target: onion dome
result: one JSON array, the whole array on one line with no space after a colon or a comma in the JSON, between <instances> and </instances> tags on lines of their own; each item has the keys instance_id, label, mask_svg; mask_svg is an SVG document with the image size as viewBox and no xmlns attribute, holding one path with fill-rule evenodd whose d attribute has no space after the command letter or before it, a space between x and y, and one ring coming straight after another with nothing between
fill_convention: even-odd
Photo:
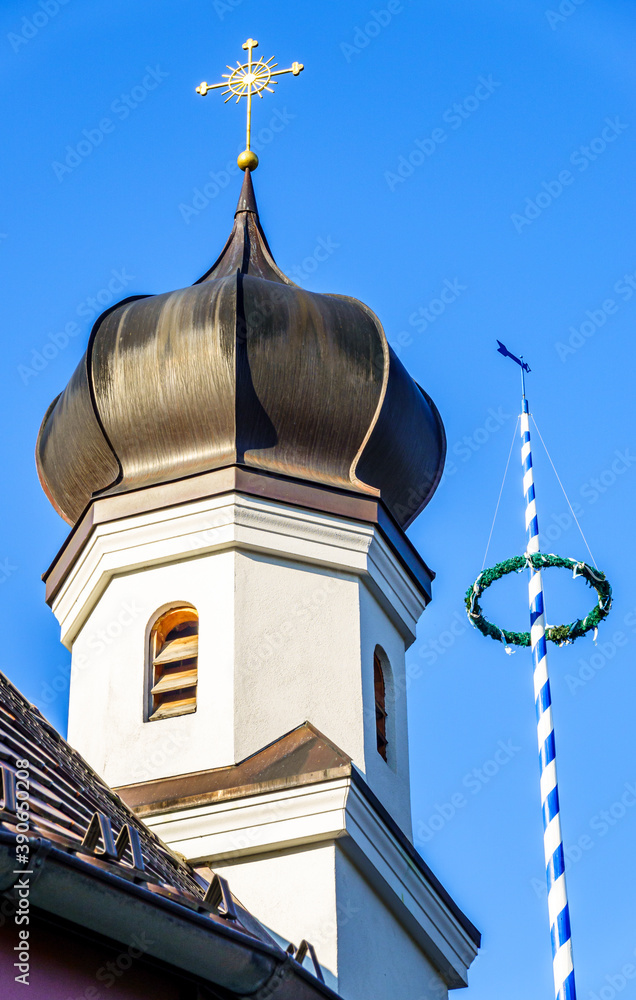
<instances>
[{"instance_id":1,"label":"onion dome","mask_svg":"<svg viewBox=\"0 0 636 1000\"><path fill-rule=\"evenodd\" d=\"M166 483L231 465L379 497L401 527L406 527L426 505L441 478L446 446L443 424L432 399L414 382L390 347L379 320L367 306L350 297L309 292L292 283L277 267L261 228L250 173L246 170L232 232L216 264L191 287L164 294L128 299L104 313L93 326L86 353L66 387L49 408L41 427L36 450L39 475L45 492L59 513L73 525L92 499Z\"/></svg>"}]
</instances>

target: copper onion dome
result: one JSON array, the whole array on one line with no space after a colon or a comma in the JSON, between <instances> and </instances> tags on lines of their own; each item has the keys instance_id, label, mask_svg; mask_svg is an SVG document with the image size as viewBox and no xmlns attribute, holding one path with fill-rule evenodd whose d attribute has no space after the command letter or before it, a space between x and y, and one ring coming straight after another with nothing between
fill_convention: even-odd
<instances>
[{"instance_id":1,"label":"copper onion dome","mask_svg":"<svg viewBox=\"0 0 636 1000\"><path fill-rule=\"evenodd\" d=\"M407 526L425 506L439 482L445 457L445 433L439 413L429 396L413 381L391 349L379 320L363 303L345 296L311 293L295 285L277 267L260 224L250 174L247 169L231 235L213 268L191 287L165 294L129 299L106 312L95 322L86 352L64 391L51 405L41 427L36 450L39 475L45 492L59 513L73 525L93 498L173 481L234 464L359 493L378 495L401 527Z\"/></svg>"}]
</instances>

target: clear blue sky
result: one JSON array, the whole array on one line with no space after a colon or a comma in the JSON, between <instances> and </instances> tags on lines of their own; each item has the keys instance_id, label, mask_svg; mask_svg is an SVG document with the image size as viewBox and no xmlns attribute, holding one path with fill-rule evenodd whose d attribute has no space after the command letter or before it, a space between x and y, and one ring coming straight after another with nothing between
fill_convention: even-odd
<instances>
[{"instance_id":1,"label":"clear blue sky","mask_svg":"<svg viewBox=\"0 0 636 1000\"><path fill-rule=\"evenodd\" d=\"M250 34L284 66L302 60L307 70L254 108L261 163L254 180L265 229L278 262L309 289L355 295L374 308L410 371L436 399L448 430L450 474L409 534L437 575L434 598L408 656L414 824L422 854L483 932L484 947L471 972L470 1000L534 1000L552 995L530 655L522 650L511 656L464 625L462 595L479 571L518 410L518 373L494 351L497 336L530 360L529 401L597 560L615 586L615 608L594 646L591 637L551 653L564 831L571 850L570 891L579 997L609 997L636 948L634 921L636 818L634 728L636 430L633 417L635 295L636 11L632 0L431 0L319 2L220 0L109 1L5 0L0 7L0 59L4 93L0 265L3 271L2 530L3 669L60 728L65 728L66 691L52 698L50 685L63 686L68 661L39 579L68 530L41 493L32 459L37 430L49 402L65 385L84 350L95 313L121 285L116 297L178 288L193 282L214 260L229 231L241 178L223 173L242 145L244 113L211 93L204 102L193 90L201 80L216 81ZM540 517L550 551L586 558L582 539L568 523L566 504L536 441ZM523 551L525 541L517 444L488 563ZM590 593L562 570L548 574L548 618L553 624L589 609ZM528 610L524 577L499 582L485 602L494 621L523 628ZM459 293L442 314L434 301L448 283ZM492 763L500 742L510 747L505 764ZM321 239L331 250L316 267L314 251Z\"/></svg>"}]
</instances>

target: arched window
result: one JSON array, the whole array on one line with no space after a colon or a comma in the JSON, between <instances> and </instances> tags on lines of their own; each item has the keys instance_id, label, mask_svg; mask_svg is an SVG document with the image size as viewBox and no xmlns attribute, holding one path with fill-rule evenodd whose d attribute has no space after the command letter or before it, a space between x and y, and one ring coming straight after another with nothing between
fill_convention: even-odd
<instances>
[{"instance_id":1,"label":"arched window","mask_svg":"<svg viewBox=\"0 0 636 1000\"><path fill-rule=\"evenodd\" d=\"M384 760L388 761L388 754L386 694L386 688L384 672L380 655L377 648L374 654L374 685L377 750Z\"/></svg>"},{"instance_id":2,"label":"arched window","mask_svg":"<svg viewBox=\"0 0 636 1000\"><path fill-rule=\"evenodd\" d=\"M150 690L148 720L156 720L196 712L197 675L198 671L198 614L192 606L180 606L171 609L162 614L153 625L150 636L150 661L149 666Z\"/></svg>"}]
</instances>

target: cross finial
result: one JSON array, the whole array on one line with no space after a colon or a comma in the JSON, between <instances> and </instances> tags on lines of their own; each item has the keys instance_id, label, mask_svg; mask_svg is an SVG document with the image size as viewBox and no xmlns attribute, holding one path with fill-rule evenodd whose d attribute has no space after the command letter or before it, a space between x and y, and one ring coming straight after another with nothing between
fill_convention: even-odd
<instances>
[{"instance_id":1,"label":"cross finial","mask_svg":"<svg viewBox=\"0 0 636 1000\"><path fill-rule=\"evenodd\" d=\"M238 165L243 170L254 170L258 165L258 157L251 149L251 118L252 96L256 94L262 99L264 89L273 94L273 87L279 82L273 78L290 73L297 77L304 68L303 64L294 62L289 69L276 70L277 63L273 62L274 56L266 61L253 61L253 51L259 44L257 40L249 37L242 47L248 52L248 62L244 64L237 63L235 67L228 65L229 74L222 74L225 82L212 85L202 82L195 91L204 97L211 90L225 88L222 93L227 95L225 103L235 97L238 104L243 96L247 98L246 148L238 157Z\"/></svg>"}]
</instances>

